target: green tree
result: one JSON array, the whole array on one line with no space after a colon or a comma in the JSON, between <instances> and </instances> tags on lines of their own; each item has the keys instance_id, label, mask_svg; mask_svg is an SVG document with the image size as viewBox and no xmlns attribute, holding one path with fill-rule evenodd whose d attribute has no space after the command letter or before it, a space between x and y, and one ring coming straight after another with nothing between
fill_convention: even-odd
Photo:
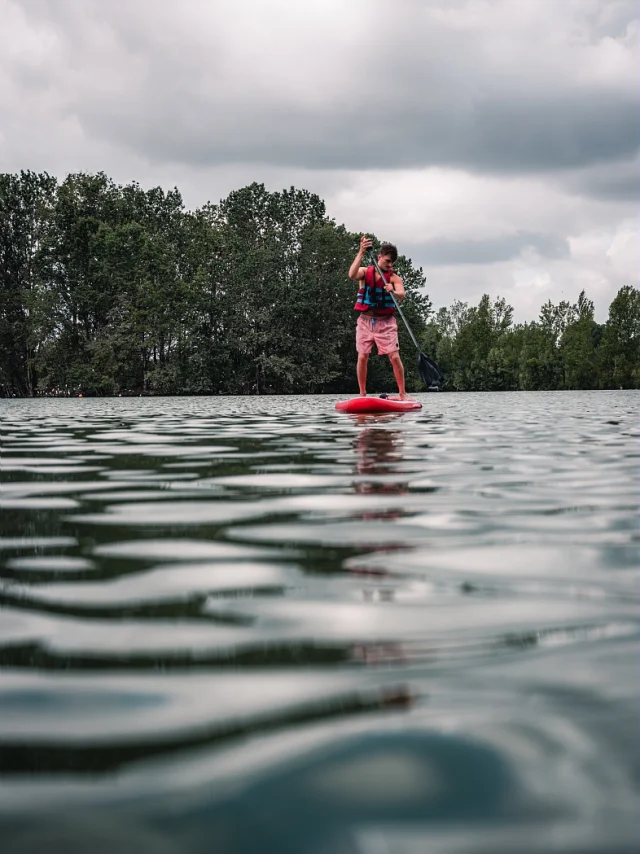
<instances>
[{"instance_id":1,"label":"green tree","mask_svg":"<svg viewBox=\"0 0 640 854\"><path fill-rule=\"evenodd\" d=\"M571 307L571 319L567 324L562 334L560 342L560 354L563 366L564 380L564 387L568 389L589 389L598 387L597 349L602 335L602 328L594 321L594 304L582 291L576 304Z\"/></svg>"},{"instance_id":2,"label":"green tree","mask_svg":"<svg viewBox=\"0 0 640 854\"><path fill-rule=\"evenodd\" d=\"M555 339L555 334L541 323L531 322L522 326L518 371L518 385L523 390L552 390L562 387L562 366L557 345Z\"/></svg>"},{"instance_id":3,"label":"green tree","mask_svg":"<svg viewBox=\"0 0 640 854\"><path fill-rule=\"evenodd\" d=\"M609 307L609 316L603 334L599 357L600 381L601 386L607 388L640 388L640 290L629 285L621 288Z\"/></svg>"},{"instance_id":4,"label":"green tree","mask_svg":"<svg viewBox=\"0 0 640 854\"><path fill-rule=\"evenodd\" d=\"M100 386L100 377L96 376L90 347L106 324L117 295L115 280L104 264L105 229L117 222L117 188L103 172L93 176L80 173L68 176L58 189L52 216L52 228L44 250L47 284L53 308L39 361L42 369L40 384L46 386L81 387L85 390L94 390Z\"/></svg>"},{"instance_id":5,"label":"green tree","mask_svg":"<svg viewBox=\"0 0 640 854\"><path fill-rule=\"evenodd\" d=\"M46 298L43 270L43 246L47 240L51 225L52 207L57 181L47 174L38 174L24 170L18 175L0 174L0 394L33 395L37 384L35 361L43 335L41 323L49 308Z\"/></svg>"},{"instance_id":6,"label":"green tree","mask_svg":"<svg viewBox=\"0 0 640 854\"><path fill-rule=\"evenodd\" d=\"M479 391L509 388L513 386L514 363L512 357L507 357L505 344L513 317L513 308L507 304L503 298L497 298L492 305L489 295L484 294L478 306L470 309L460 306L455 317L450 321L459 327L452 346L451 358L454 366L453 381L456 389Z\"/></svg>"},{"instance_id":7,"label":"green tree","mask_svg":"<svg viewBox=\"0 0 640 854\"><path fill-rule=\"evenodd\" d=\"M297 389L300 377L300 363L306 354L298 351L295 342L302 331L298 324L284 323L299 296L295 290L306 285L305 303L308 308L318 299L318 293L310 291L308 279L300 278L300 258L305 234L326 218L324 203L317 195L293 189L272 194L261 184L253 184L229 195L215 210L213 224L220 234L221 249L215 274L218 278L215 301L222 302L225 322L223 352L219 354L228 365L229 375L223 378L228 390L237 393L261 393L273 391L284 386L284 391Z\"/></svg>"},{"instance_id":8,"label":"green tree","mask_svg":"<svg viewBox=\"0 0 640 854\"><path fill-rule=\"evenodd\" d=\"M537 324L530 324L523 338L523 344L520 359L520 383L522 388L528 390L548 390L565 388L565 368L561 351L561 343L566 330L577 318L577 307L565 300L556 305L549 300L541 308Z\"/></svg>"},{"instance_id":9,"label":"green tree","mask_svg":"<svg viewBox=\"0 0 640 854\"><path fill-rule=\"evenodd\" d=\"M425 352L435 360L445 376L446 387L451 390L455 389L455 375L456 365L455 340L461 329L469 323L473 310L466 304L456 299L451 307L441 307L427 323L422 338Z\"/></svg>"},{"instance_id":10,"label":"green tree","mask_svg":"<svg viewBox=\"0 0 640 854\"><path fill-rule=\"evenodd\" d=\"M77 388L89 393L113 393L123 389L154 388L173 391L179 384L179 367L186 368L184 352L186 299L181 263L185 251L182 200L176 189L165 194L159 187L145 192L136 183L120 188L103 174L93 175L70 175L59 189L53 214L54 227L46 253L50 285L55 297L55 307L41 357L41 385Z\"/></svg>"}]
</instances>

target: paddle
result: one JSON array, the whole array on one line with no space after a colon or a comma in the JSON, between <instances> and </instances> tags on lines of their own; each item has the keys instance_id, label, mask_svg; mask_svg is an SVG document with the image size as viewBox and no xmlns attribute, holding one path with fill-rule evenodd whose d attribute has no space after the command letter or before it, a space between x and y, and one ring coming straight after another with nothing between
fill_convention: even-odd
<instances>
[{"instance_id":1,"label":"paddle","mask_svg":"<svg viewBox=\"0 0 640 854\"><path fill-rule=\"evenodd\" d=\"M428 388L434 385L439 388L444 383L444 377L437 365L427 356L421 350L418 342L407 321L393 292L389 291L394 303L394 304L405 325L413 343L418 351L418 371L422 380ZM372 249L368 249L370 258L382 281L386 281Z\"/></svg>"}]
</instances>

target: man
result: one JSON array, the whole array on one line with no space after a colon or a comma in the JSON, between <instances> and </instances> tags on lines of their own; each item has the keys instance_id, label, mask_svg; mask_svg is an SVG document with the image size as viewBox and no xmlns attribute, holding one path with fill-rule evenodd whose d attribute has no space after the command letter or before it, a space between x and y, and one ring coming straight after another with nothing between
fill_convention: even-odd
<instances>
[{"instance_id":1,"label":"man","mask_svg":"<svg viewBox=\"0 0 640 854\"><path fill-rule=\"evenodd\" d=\"M402 279L394 272L393 265L398 255L396 247L389 243L382 243L378 256L378 264L384 276L383 282L373 265L366 267L360 266L363 257L372 245L372 241L363 235L360 242L360 248L349 270L349 278L361 283L354 309L359 312L356 330L356 348L358 353L357 376L361 396L367 396L366 388L368 361L374 342L377 348L378 355L388 355L393 369L399 392L399 400L408 399L405 391L404 370L399 353L398 331L394 303L391 295L391 291L398 300L404 299L405 293Z\"/></svg>"}]
</instances>

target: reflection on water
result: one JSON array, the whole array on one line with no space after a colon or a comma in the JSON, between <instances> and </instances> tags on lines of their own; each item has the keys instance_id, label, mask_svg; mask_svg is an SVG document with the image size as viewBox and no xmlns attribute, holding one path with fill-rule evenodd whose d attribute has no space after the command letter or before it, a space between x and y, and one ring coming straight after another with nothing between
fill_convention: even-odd
<instances>
[{"instance_id":1,"label":"reflection on water","mask_svg":"<svg viewBox=\"0 0 640 854\"><path fill-rule=\"evenodd\" d=\"M290 852L619 852L635 850L637 841L638 463L638 392L566 394L428 395L420 413L349 417L335 413L332 397L207 399L0 401L2 506L0 526L0 831L9 851Z\"/></svg>"},{"instance_id":2,"label":"reflection on water","mask_svg":"<svg viewBox=\"0 0 640 854\"><path fill-rule=\"evenodd\" d=\"M400 478L396 468L402 461L402 436L398 430L369 427L363 427L355 438L354 445L359 458L356 467L358 479L355 485L355 491L360 494L398 494L408 492L408 482ZM397 509L380 509L371 513L363 512L361 518L398 518L402 512Z\"/></svg>"}]
</instances>

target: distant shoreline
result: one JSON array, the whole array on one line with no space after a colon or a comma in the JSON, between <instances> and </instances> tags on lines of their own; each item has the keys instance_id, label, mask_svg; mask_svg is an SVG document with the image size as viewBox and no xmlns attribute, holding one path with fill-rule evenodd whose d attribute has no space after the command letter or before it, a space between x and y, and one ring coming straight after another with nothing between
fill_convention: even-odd
<instances>
[{"instance_id":1,"label":"distant shoreline","mask_svg":"<svg viewBox=\"0 0 640 854\"><path fill-rule=\"evenodd\" d=\"M11 400L76 400L80 399L103 400L126 399L199 398L264 398L287 397L355 397L358 392L339 392L263 392L258 394L190 393L156 393L152 392L138 393L125 393L112 395L86 394L40 394L31 396L25 395L0 395L0 401ZM439 393L456 394L563 394L578 392L602 393L624 391L640 391L640 389L618 387L606 389L543 389L525 390L521 389L475 390L439 389ZM411 392L410 396L427 394L432 395L436 390L424 390L416 392ZM372 392L369 396L374 397L384 392Z\"/></svg>"}]
</instances>

